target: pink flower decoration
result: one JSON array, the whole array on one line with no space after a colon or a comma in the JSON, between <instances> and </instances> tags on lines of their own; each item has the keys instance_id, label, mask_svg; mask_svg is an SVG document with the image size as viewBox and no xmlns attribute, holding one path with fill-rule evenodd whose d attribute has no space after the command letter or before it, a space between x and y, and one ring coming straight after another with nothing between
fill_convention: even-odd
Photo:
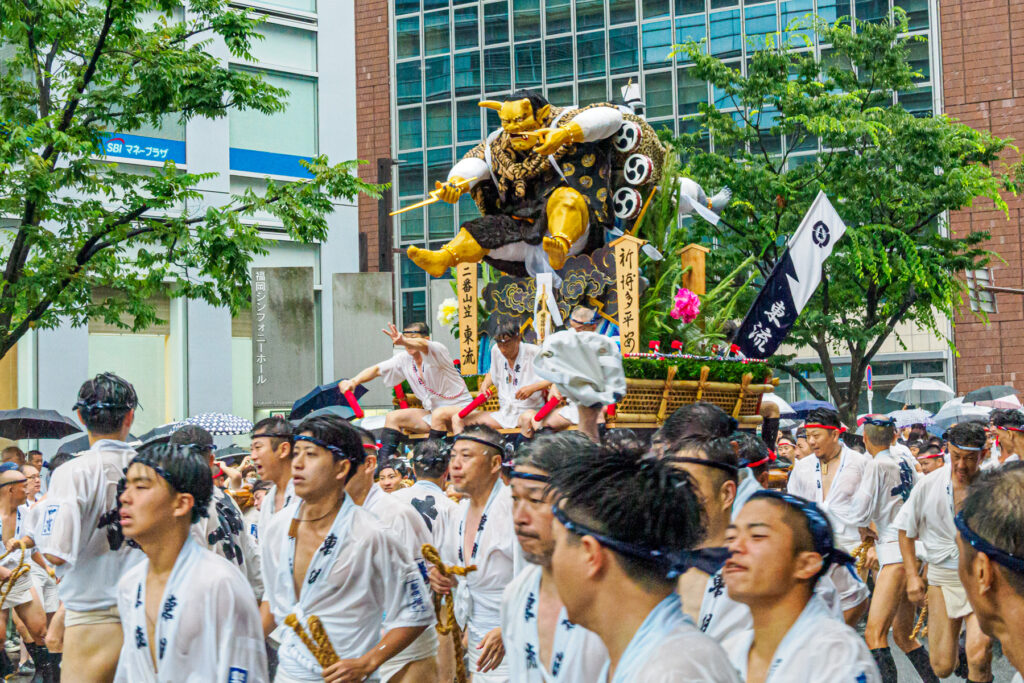
<instances>
[{"instance_id":1,"label":"pink flower decoration","mask_svg":"<svg viewBox=\"0 0 1024 683\"><path fill-rule=\"evenodd\" d=\"M670 312L670 316L675 319L680 319L687 324L694 321L700 312L700 301L698 296L693 292L686 288L680 288L677 292L674 298L674 306Z\"/></svg>"}]
</instances>

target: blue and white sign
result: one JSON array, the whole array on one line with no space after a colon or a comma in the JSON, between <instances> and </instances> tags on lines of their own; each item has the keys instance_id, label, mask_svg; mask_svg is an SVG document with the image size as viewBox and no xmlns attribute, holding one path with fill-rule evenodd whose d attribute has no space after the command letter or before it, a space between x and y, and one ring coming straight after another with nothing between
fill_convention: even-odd
<instances>
[{"instance_id":1,"label":"blue and white sign","mask_svg":"<svg viewBox=\"0 0 1024 683\"><path fill-rule=\"evenodd\" d=\"M299 178L312 178L313 176L299 161L311 161L311 157L259 151L232 147L229 151L229 165L231 170L273 175L288 176Z\"/></svg>"},{"instance_id":2,"label":"blue and white sign","mask_svg":"<svg viewBox=\"0 0 1024 683\"><path fill-rule=\"evenodd\" d=\"M100 144L102 152L106 157L113 157L160 162L171 161L181 165L186 163L186 150L184 142L122 133L104 134Z\"/></svg>"}]
</instances>

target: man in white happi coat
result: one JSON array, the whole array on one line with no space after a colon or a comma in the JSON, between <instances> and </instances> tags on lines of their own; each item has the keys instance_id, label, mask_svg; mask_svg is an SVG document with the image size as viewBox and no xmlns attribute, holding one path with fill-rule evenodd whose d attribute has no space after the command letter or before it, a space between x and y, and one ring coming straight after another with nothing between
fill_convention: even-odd
<instances>
[{"instance_id":1,"label":"man in white happi coat","mask_svg":"<svg viewBox=\"0 0 1024 683\"><path fill-rule=\"evenodd\" d=\"M405 353L398 352L388 359L361 371L355 377L338 383L341 393L352 391L358 386L380 376L385 385L391 387L407 382L423 407L393 410L387 413L381 439L380 459L387 460L394 453L404 436L403 432L428 433L428 438L437 438L445 436L456 414L473 400L460 373L444 345L430 340L430 328L423 322L414 322L404 326L400 333L393 323L383 330L394 347L405 347Z\"/></svg>"},{"instance_id":2,"label":"man in white happi coat","mask_svg":"<svg viewBox=\"0 0 1024 683\"><path fill-rule=\"evenodd\" d=\"M846 505L832 505L832 514L847 525L863 529L866 537L875 536L874 545L879 569L876 578L865 630L865 639L885 681L896 681L897 667L889 648L888 634L891 627L894 641L906 655L925 683L937 683L938 679L932 670L927 650L911 635L916 619L914 607L905 596L906 577L899 546L899 534L893 522L913 489L917 476L911 465L895 456L890 449L896 435L895 419L868 415L863 424L865 447L871 458L865 469L857 492Z\"/></svg>"},{"instance_id":3,"label":"man in white happi coat","mask_svg":"<svg viewBox=\"0 0 1024 683\"><path fill-rule=\"evenodd\" d=\"M456 617L467 629L468 670L474 683L504 683L510 680L501 637L500 608L503 591L514 577L515 540L510 491L500 480L503 450L500 434L486 425L475 425L456 436L451 453L449 476L457 491L468 496L460 504L460 511L453 519L451 541L441 554L445 564L461 566L476 565L477 569L464 577L448 578L441 576L434 566L429 569L431 587L438 593L447 593L455 589Z\"/></svg>"},{"instance_id":4,"label":"man in white happi coat","mask_svg":"<svg viewBox=\"0 0 1024 683\"><path fill-rule=\"evenodd\" d=\"M992 642L990 638L981 631L957 572L959 556L956 540L955 514L960 508L970 486L979 475L980 465L988 454L984 427L977 423L959 423L945 433L950 464L923 477L915 486L892 524L899 532L899 543L907 580L907 596L913 603L928 607L928 646L932 668L941 679L954 673L961 656L966 655L969 681L991 681ZM928 567L926 580L921 575L921 560L915 547L915 539L921 542ZM966 653L959 652L959 635L966 620Z\"/></svg>"},{"instance_id":5,"label":"man in white happi coat","mask_svg":"<svg viewBox=\"0 0 1024 683\"><path fill-rule=\"evenodd\" d=\"M115 681L119 683L176 683L182 681L208 681L212 683L255 683L269 680L260 616L252 591L235 564L198 544L190 530L206 511L214 488L206 455L196 446L153 443L142 446L127 470L125 490L120 497L120 520L125 536L140 546L147 557L126 572L118 584L118 603L124 635Z\"/></svg>"},{"instance_id":6,"label":"man in white happi coat","mask_svg":"<svg viewBox=\"0 0 1024 683\"><path fill-rule=\"evenodd\" d=\"M251 440L251 454L261 480L270 482L270 486L260 507L255 536L259 541L259 532L266 529L272 517L290 504L295 496L291 476L292 438L292 424L282 416L271 416L254 424Z\"/></svg>"},{"instance_id":7,"label":"man in white happi coat","mask_svg":"<svg viewBox=\"0 0 1024 683\"><path fill-rule=\"evenodd\" d=\"M496 390L500 409L495 412L477 410L462 419L457 414L453 420L453 430L458 434L467 425L482 424L497 430L517 428L526 436L532 436L534 431L532 418L545 401L543 392L552 384L539 378L534 369L534 361L541 347L523 342L519 326L513 321L498 323L493 336L495 347L491 354L489 370L479 384L480 393Z\"/></svg>"},{"instance_id":8,"label":"man in white happi coat","mask_svg":"<svg viewBox=\"0 0 1024 683\"><path fill-rule=\"evenodd\" d=\"M882 679L864 641L853 629L834 617L822 600L815 593L815 584L834 562L849 563L853 560L836 546L830 523L821 509L811 501L774 490L761 490L752 496L728 529L728 548L731 554L723 570L725 585L731 599L749 606L752 617L752 628L732 635L725 640L724 646L741 680L747 683L794 683L806 681L848 681L852 683L881 683Z\"/></svg>"},{"instance_id":9,"label":"man in white happi coat","mask_svg":"<svg viewBox=\"0 0 1024 683\"><path fill-rule=\"evenodd\" d=\"M790 474L787 487L788 492L816 503L829 515L838 546L848 553L852 553L861 542L859 529L845 524L830 513L831 506L847 505L859 486L868 457L847 447L839 437L845 430L836 411L828 409L814 409L808 415L805 426L808 443L813 451L814 457L806 457L795 463ZM867 610L870 595L867 587L850 567L834 563L829 569L830 577L839 591L841 604L847 624L855 625Z\"/></svg>"},{"instance_id":10,"label":"man in white happi coat","mask_svg":"<svg viewBox=\"0 0 1024 683\"><path fill-rule=\"evenodd\" d=\"M79 392L75 408L89 435L90 448L53 472L46 504L36 530L36 543L61 580L57 589L65 609L64 625L63 670L75 672L76 680L86 682L108 682L113 680L122 640L122 632L117 607L117 584L125 570L142 559L142 554L125 544L118 516L117 488L135 451L125 442L133 420L138 398L131 384L111 373L104 373L84 383Z\"/></svg>"},{"instance_id":11,"label":"man in white happi coat","mask_svg":"<svg viewBox=\"0 0 1024 683\"><path fill-rule=\"evenodd\" d=\"M422 554L422 546L432 540L430 533L423 519L415 509L401 502L383 490L374 480L377 464L375 439L369 431L358 429L367 454L364 462L358 466L346 487L346 493L356 505L371 513L382 527L395 535L413 558L425 583L428 578ZM378 671L382 683L413 683L438 680L437 656L438 640L435 628L428 628L411 644L382 665Z\"/></svg>"},{"instance_id":12,"label":"man in white happi coat","mask_svg":"<svg viewBox=\"0 0 1024 683\"><path fill-rule=\"evenodd\" d=\"M1024 413L1020 410L1013 410L999 409L992 412L990 416L990 421L1000 448L998 455L991 455L982 465L982 469L988 469L1001 466L1007 463L1020 461L1020 454L1024 452Z\"/></svg>"},{"instance_id":13,"label":"man in white happi coat","mask_svg":"<svg viewBox=\"0 0 1024 683\"><path fill-rule=\"evenodd\" d=\"M570 621L555 585L551 570L551 557L554 546L552 530L554 494L549 490L550 473L567 459L577 457L579 453L598 449L594 443L578 432L540 435L518 455L511 476L511 484L516 535L528 567L520 572L504 592L501 610L502 636L511 679L519 683L591 683L597 680L607 661L607 650L598 635Z\"/></svg>"},{"instance_id":14,"label":"man in white happi coat","mask_svg":"<svg viewBox=\"0 0 1024 683\"><path fill-rule=\"evenodd\" d=\"M992 472L983 473L971 486L955 522L958 532L959 563L958 572L982 631L1000 642L1004 655L1018 672L1013 683L1020 683L1024 664L1024 592L1024 544L1021 533L1024 523L1024 464L1013 463Z\"/></svg>"},{"instance_id":15,"label":"man in white happi coat","mask_svg":"<svg viewBox=\"0 0 1024 683\"><path fill-rule=\"evenodd\" d=\"M698 495L691 487L689 477L668 461L645 454L642 444L615 440L606 446L577 452L549 473L556 500L552 506L554 546L551 563L552 576L570 621L599 635L609 653L609 662L596 680L606 683L674 683L678 681L732 682L738 679L721 646L699 631L683 612L676 590L676 576L688 568L691 551L701 538L701 508Z\"/></svg>"},{"instance_id":16,"label":"man in white happi coat","mask_svg":"<svg viewBox=\"0 0 1024 683\"><path fill-rule=\"evenodd\" d=\"M382 664L413 643L434 621L425 583L411 554L394 533L385 530L374 515L355 504L344 488L367 456L359 433L343 418L330 415L306 419L296 430L292 462L293 482L298 500L272 519L260 547L263 558L267 602L278 625L271 637L279 642L277 683L300 681L380 681L378 671ZM285 620L292 613L305 629L308 617L318 616L340 661L324 669Z\"/></svg>"}]
</instances>

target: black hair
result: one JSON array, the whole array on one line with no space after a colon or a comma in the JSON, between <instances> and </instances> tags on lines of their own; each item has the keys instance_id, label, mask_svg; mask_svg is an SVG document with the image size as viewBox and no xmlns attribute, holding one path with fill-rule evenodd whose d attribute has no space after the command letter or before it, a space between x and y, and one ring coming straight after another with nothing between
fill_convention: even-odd
<instances>
[{"instance_id":1,"label":"black hair","mask_svg":"<svg viewBox=\"0 0 1024 683\"><path fill-rule=\"evenodd\" d=\"M646 455L642 450L610 447L580 449L550 471L551 485L557 496L556 505L572 520L614 539L664 553L690 550L703 539L702 508L688 475L665 460ZM650 589L665 590L675 588L664 561L633 556L609 548L628 577Z\"/></svg>"},{"instance_id":2,"label":"black hair","mask_svg":"<svg viewBox=\"0 0 1024 683\"><path fill-rule=\"evenodd\" d=\"M495 429L485 424L478 423L467 426L462 433L467 436L476 436L491 442L500 447L503 445L504 441L502 434ZM502 455L504 458L504 451L499 448L498 452L490 455Z\"/></svg>"},{"instance_id":3,"label":"black hair","mask_svg":"<svg viewBox=\"0 0 1024 683\"><path fill-rule=\"evenodd\" d=\"M411 458L413 470L418 478L440 479L447 470L450 456L450 446L440 439L425 439L418 442L413 448Z\"/></svg>"},{"instance_id":4,"label":"black hair","mask_svg":"<svg viewBox=\"0 0 1024 683\"><path fill-rule=\"evenodd\" d=\"M928 444L922 445L919 449L918 456L925 455L939 454L942 450L941 446L936 444Z\"/></svg>"},{"instance_id":5,"label":"black hair","mask_svg":"<svg viewBox=\"0 0 1024 683\"><path fill-rule=\"evenodd\" d=\"M681 451L696 451L704 455L707 461L721 464L727 466L726 468L712 467L718 478L717 485L719 486L726 481L738 482L738 471L741 459L733 445L737 441L738 433L734 433L728 436L709 439L702 439L694 437L680 440L674 444L672 451L666 452L665 457L667 461L674 462Z\"/></svg>"},{"instance_id":6,"label":"black hair","mask_svg":"<svg viewBox=\"0 0 1024 683\"><path fill-rule=\"evenodd\" d=\"M961 509L961 513L970 530L995 547L1016 557L1024 557L1024 462L1012 462L981 474L970 487ZM1024 574L1014 572L1000 564L996 564L1003 576L1018 595L1024 597Z\"/></svg>"},{"instance_id":7,"label":"black hair","mask_svg":"<svg viewBox=\"0 0 1024 683\"><path fill-rule=\"evenodd\" d=\"M385 459L381 459L378 463L374 477L378 478L384 469L394 469L401 478L406 478L408 471L408 465L401 457L393 457Z\"/></svg>"},{"instance_id":8,"label":"black hair","mask_svg":"<svg viewBox=\"0 0 1024 683\"><path fill-rule=\"evenodd\" d=\"M54 456L46 463L46 467L52 472L65 463L71 461L75 457L73 454L61 451Z\"/></svg>"},{"instance_id":9,"label":"black hair","mask_svg":"<svg viewBox=\"0 0 1024 683\"><path fill-rule=\"evenodd\" d=\"M714 404L702 401L680 407L670 415L660 429L653 435L652 440L665 444L668 450L677 450L680 440L695 439L706 442L716 438L729 436L736 428L736 421L723 410Z\"/></svg>"},{"instance_id":10,"label":"black hair","mask_svg":"<svg viewBox=\"0 0 1024 683\"><path fill-rule=\"evenodd\" d=\"M254 426L252 432L252 437L263 436L270 437L270 445L272 450L276 451L282 443L292 443L293 430L293 426L290 421L279 415L275 415L263 419L257 422Z\"/></svg>"},{"instance_id":11,"label":"black hair","mask_svg":"<svg viewBox=\"0 0 1024 683\"><path fill-rule=\"evenodd\" d=\"M32 449L28 451L27 450L26 455L27 457L35 455L42 455L42 451L41 451L37 449Z\"/></svg>"},{"instance_id":12,"label":"black hair","mask_svg":"<svg viewBox=\"0 0 1024 683\"><path fill-rule=\"evenodd\" d=\"M737 430L730 439L737 444L737 455L742 467L749 463L763 462L762 464L749 469L755 477L770 468L771 451L764 441L751 433Z\"/></svg>"},{"instance_id":13,"label":"black hair","mask_svg":"<svg viewBox=\"0 0 1024 683\"><path fill-rule=\"evenodd\" d=\"M908 449L916 447L920 450L925 449L926 445L923 441L919 440L907 441L906 445Z\"/></svg>"},{"instance_id":14,"label":"black hair","mask_svg":"<svg viewBox=\"0 0 1024 683\"><path fill-rule=\"evenodd\" d=\"M809 412L805 421L805 425L818 424L830 427L840 428L843 426L837 411L826 408L817 408L810 411Z\"/></svg>"},{"instance_id":15,"label":"black hair","mask_svg":"<svg viewBox=\"0 0 1024 683\"><path fill-rule=\"evenodd\" d=\"M348 459L352 465L344 484L355 474L357 467L366 461L366 453L361 435L348 420L335 415L328 414L305 419L295 430L297 436L309 431L314 438L327 444L339 450L342 456L332 452L336 461L343 457Z\"/></svg>"},{"instance_id":16,"label":"black hair","mask_svg":"<svg viewBox=\"0 0 1024 683\"><path fill-rule=\"evenodd\" d=\"M11 445L4 448L0 452L0 461L6 462L11 461L15 461L19 464L26 462L26 455L22 449L16 445Z\"/></svg>"},{"instance_id":17,"label":"black hair","mask_svg":"<svg viewBox=\"0 0 1024 683\"><path fill-rule=\"evenodd\" d=\"M535 116L540 109L549 104L548 100L537 91L530 89L519 89L504 99L507 101L516 101L524 99L528 99L530 103L533 112Z\"/></svg>"},{"instance_id":18,"label":"black hair","mask_svg":"<svg viewBox=\"0 0 1024 683\"><path fill-rule=\"evenodd\" d=\"M198 425L184 425L172 433L169 438L168 443L172 445L192 445L196 447L205 454L210 450L215 448L213 437L207 430Z\"/></svg>"},{"instance_id":19,"label":"black hair","mask_svg":"<svg viewBox=\"0 0 1024 683\"><path fill-rule=\"evenodd\" d=\"M517 452L515 460L515 466L530 466L549 473L561 467L568 459L579 457L579 454L598 450L599 446L579 431L563 431L546 433L538 436L523 445Z\"/></svg>"},{"instance_id":20,"label":"black hair","mask_svg":"<svg viewBox=\"0 0 1024 683\"><path fill-rule=\"evenodd\" d=\"M982 449L986 446L987 437L983 424L976 422L961 422L950 427L946 432L944 436L953 446L957 446Z\"/></svg>"},{"instance_id":21,"label":"black hair","mask_svg":"<svg viewBox=\"0 0 1024 683\"><path fill-rule=\"evenodd\" d=\"M207 516L208 506L213 495L213 483L206 457L202 449L196 445L156 442L142 445L132 460L132 464L140 464L154 469L175 491L192 495L194 502L191 514L191 522L195 523L202 517Z\"/></svg>"},{"instance_id":22,"label":"black hair","mask_svg":"<svg viewBox=\"0 0 1024 683\"><path fill-rule=\"evenodd\" d=\"M132 384L110 372L99 374L84 383L79 390L77 401L73 408L79 411L83 422L89 432L96 434L112 434L119 431L126 415L138 406L138 399Z\"/></svg>"},{"instance_id":23,"label":"black hair","mask_svg":"<svg viewBox=\"0 0 1024 683\"><path fill-rule=\"evenodd\" d=\"M998 428L1003 427L1024 428L1024 412L1014 409L999 409L991 411L990 418L992 425Z\"/></svg>"},{"instance_id":24,"label":"black hair","mask_svg":"<svg viewBox=\"0 0 1024 683\"><path fill-rule=\"evenodd\" d=\"M368 430L358 425L354 425L350 424L359 434L361 439L364 443L375 444L377 443L377 438Z\"/></svg>"},{"instance_id":25,"label":"black hair","mask_svg":"<svg viewBox=\"0 0 1024 683\"><path fill-rule=\"evenodd\" d=\"M928 435L926 427L921 424L916 424L911 426L911 429L908 435L908 440L915 440L913 439L923 440L927 439Z\"/></svg>"},{"instance_id":26,"label":"black hair","mask_svg":"<svg viewBox=\"0 0 1024 683\"><path fill-rule=\"evenodd\" d=\"M516 320L506 319L502 319L493 326L493 330L492 339L496 340L504 336L518 337L521 336L521 329L520 325Z\"/></svg>"},{"instance_id":27,"label":"black hair","mask_svg":"<svg viewBox=\"0 0 1024 683\"><path fill-rule=\"evenodd\" d=\"M420 321L415 321L403 325L402 332L407 330L414 333L418 333L426 336L430 336L430 328L427 323Z\"/></svg>"}]
</instances>

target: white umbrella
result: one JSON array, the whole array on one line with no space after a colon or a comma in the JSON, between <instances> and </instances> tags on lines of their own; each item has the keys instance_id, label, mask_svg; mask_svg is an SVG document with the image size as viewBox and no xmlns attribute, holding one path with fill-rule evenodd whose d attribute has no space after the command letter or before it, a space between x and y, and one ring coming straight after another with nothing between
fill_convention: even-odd
<instances>
[{"instance_id":1,"label":"white umbrella","mask_svg":"<svg viewBox=\"0 0 1024 683\"><path fill-rule=\"evenodd\" d=\"M1009 395L1007 396L990 400L978 401L975 405L989 407L996 409L1001 409L1020 410L1023 406L1017 395Z\"/></svg>"},{"instance_id":2,"label":"white umbrella","mask_svg":"<svg viewBox=\"0 0 1024 683\"><path fill-rule=\"evenodd\" d=\"M772 403L778 407L780 412L780 417L784 418L788 416L792 417L797 414L790 404L774 393L767 393L762 395L762 402Z\"/></svg>"},{"instance_id":3,"label":"white umbrella","mask_svg":"<svg viewBox=\"0 0 1024 683\"><path fill-rule=\"evenodd\" d=\"M955 393L949 386L942 382L931 378L909 378L898 383L888 395L888 399L895 402L913 405L942 402L953 397Z\"/></svg>"},{"instance_id":4,"label":"white umbrella","mask_svg":"<svg viewBox=\"0 0 1024 683\"><path fill-rule=\"evenodd\" d=\"M916 424L921 424L928 425L932 420L932 414L925 410L921 409L910 409L906 410L899 410L888 413L888 417L895 418L897 428L907 427Z\"/></svg>"},{"instance_id":5,"label":"white umbrella","mask_svg":"<svg viewBox=\"0 0 1024 683\"><path fill-rule=\"evenodd\" d=\"M932 418L934 424L937 428L944 429L961 422L987 422L992 409L988 407L960 403L944 407Z\"/></svg>"}]
</instances>

